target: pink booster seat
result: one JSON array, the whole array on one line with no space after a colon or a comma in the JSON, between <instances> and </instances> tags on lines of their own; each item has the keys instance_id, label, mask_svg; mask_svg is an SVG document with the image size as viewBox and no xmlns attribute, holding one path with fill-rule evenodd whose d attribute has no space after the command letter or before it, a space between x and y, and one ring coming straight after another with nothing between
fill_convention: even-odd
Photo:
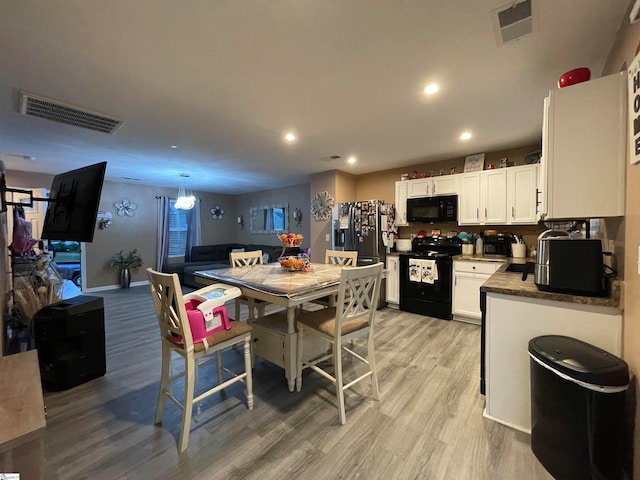
<instances>
[{"instance_id":1,"label":"pink booster seat","mask_svg":"<svg viewBox=\"0 0 640 480\"><path fill-rule=\"evenodd\" d=\"M227 310L224 305L202 311L196 307L204 302L195 299L191 299L185 303L185 306L194 343L200 342L208 336L219 331L232 329L228 315Z\"/></svg>"}]
</instances>

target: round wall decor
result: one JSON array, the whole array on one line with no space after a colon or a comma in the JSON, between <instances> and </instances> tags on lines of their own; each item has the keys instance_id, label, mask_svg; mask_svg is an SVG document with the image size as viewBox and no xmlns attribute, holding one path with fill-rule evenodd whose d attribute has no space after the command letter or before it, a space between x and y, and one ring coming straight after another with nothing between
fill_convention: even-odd
<instances>
[{"instance_id":1,"label":"round wall decor","mask_svg":"<svg viewBox=\"0 0 640 480\"><path fill-rule=\"evenodd\" d=\"M333 199L330 194L326 191L322 192L317 192L311 201L311 212L314 216L317 221L327 220L330 218Z\"/></svg>"}]
</instances>

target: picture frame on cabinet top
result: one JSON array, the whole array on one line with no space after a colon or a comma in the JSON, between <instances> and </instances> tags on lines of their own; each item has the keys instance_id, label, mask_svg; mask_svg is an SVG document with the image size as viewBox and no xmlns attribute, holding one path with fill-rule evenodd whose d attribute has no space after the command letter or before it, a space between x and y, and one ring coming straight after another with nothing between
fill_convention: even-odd
<instances>
[{"instance_id":1,"label":"picture frame on cabinet top","mask_svg":"<svg viewBox=\"0 0 640 480\"><path fill-rule=\"evenodd\" d=\"M471 155L465 157L464 173L483 171L484 167L485 154L484 153Z\"/></svg>"}]
</instances>

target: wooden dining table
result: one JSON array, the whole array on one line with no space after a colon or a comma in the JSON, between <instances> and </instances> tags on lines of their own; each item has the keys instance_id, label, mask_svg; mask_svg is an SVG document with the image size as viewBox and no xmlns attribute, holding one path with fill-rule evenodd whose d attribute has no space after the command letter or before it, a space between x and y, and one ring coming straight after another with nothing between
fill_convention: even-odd
<instances>
[{"instance_id":1,"label":"wooden dining table","mask_svg":"<svg viewBox=\"0 0 640 480\"><path fill-rule=\"evenodd\" d=\"M338 265L311 262L309 271L290 271L281 267L279 263L261 264L252 266L196 271L195 276L197 282L205 285L220 282L232 285L241 289L243 295L251 299L258 299L286 308L286 331L281 332L284 338L283 347L283 362L280 366L284 368L289 390L293 393L297 374L296 367L296 347L297 335L295 321L296 307L306 302L338 293L342 266ZM249 307L249 323L254 320L254 309Z\"/></svg>"}]
</instances>

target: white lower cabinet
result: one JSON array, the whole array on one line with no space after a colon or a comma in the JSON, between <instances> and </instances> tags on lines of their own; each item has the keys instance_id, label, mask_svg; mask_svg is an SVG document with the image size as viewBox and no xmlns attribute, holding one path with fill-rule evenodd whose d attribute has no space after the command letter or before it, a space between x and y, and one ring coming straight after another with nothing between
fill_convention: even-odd
<instances>
[{"instance_id":1,"label":"white lower cabinet","mask_svg":"<svg viewBox=\"0 0 640 480\"><path fill-rule=\"evenodd\" d=\"M399 269L399 257L389 255L386 259L386 267L387 271L386 276L386 300L390 307L398 308L399 304L399 282L400 278Z\"/></svg>"},{"instance_id":2,"label":"white lower cabinet","mask_svg":"<svg viewBox=\"0 0 640 480\"><path fill-rule=\"evenodd\" d=\"M473 323L480 324L481 315L480 306L480 288L485 281L502 265L502 262L493 261L455 260L453 272L453 308L454 319Z\"/></svg>"},{"instance_id":3,"label":"white lower cabinet","mask_svg":"<svg viewBox=\"0 0 640 480\"><path fill-rule=\"evenodd\" d=\"M569 336L591 344L615 355L621 355L622 333L622 312L616 308L500 294L489 292L487 296L486 316L485 363L486 399L484 416L508 426L527 433L531 432L530 389L530 371L528 344L532 338L548 334Z\"/></svg>"},{"instance_id":4,"label":"white lower cabinet","mask_svg":"<svg viewBox=\"0 0 640 480\"><path fill-rule=\"evenodd\" d=\"M296 352L288 352L286 344L287 338L287 320L286 311L280 311L252 321L252 328L253 354L286 369L288 362L288 358ZM304 355L306 360L327 352L327 343L315 335L305 335L304 342Z\"/></svg>"}]
</instances>

